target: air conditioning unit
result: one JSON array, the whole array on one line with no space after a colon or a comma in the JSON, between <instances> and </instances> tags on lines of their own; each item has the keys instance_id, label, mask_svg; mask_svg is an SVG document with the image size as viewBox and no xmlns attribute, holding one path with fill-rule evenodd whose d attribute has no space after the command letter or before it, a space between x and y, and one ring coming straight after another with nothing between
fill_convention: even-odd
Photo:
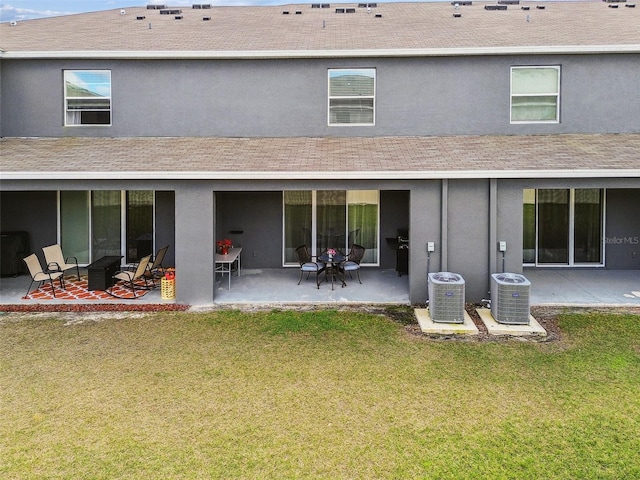
<instances>
[{"instance_id":1,"label":"air conditioning unit","mask_svg":"<svg viewBox=\"0 0 640 480\"><path fill-rule=\"evenodd\" d=\"M498 323L509 324L528 325L530 312L530 281L522 275L513 273L495 273L491 275L491 313L493 317Z\"/></svg>"},{"instance_id":2,"label":"air conditioning unit","mask_svg":"<svg viewBox=\"0 0 640 480\"><path fill-rule=\"evenodd\" d=\"M465 303L465 281L461 275L449 272L437 272L428 274L429 313L433 322L440 323L464 323Z\"/></svg>"}]
</instances>

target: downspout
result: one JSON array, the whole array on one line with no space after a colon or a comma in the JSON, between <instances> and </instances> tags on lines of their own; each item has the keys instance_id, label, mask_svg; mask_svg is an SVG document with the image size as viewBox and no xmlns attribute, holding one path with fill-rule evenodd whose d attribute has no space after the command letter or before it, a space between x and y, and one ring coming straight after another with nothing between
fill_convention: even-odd
<instances>
[{"instance_id":1,"label":"downspout","mask_svg":"<svg viewBox=\"0 0 640 480\"><path fill-rule=\"evenodd\" d=\"M491 178L489 181L489 248L488 256L489 260L489 273L495 273L497 264L497 212L498 208L497 199L497 179Z\"/></svg>"},{"instance_id":2,"label":"downspout","mask_svg":"<svg viewBox=\"0 0 640 480\"><path fill-rule=\"evenodd\" d=\"M440 271L448 271L448 179L442 179L441 200L441 224L440 267Z\"/></svg>"}]
</instances>

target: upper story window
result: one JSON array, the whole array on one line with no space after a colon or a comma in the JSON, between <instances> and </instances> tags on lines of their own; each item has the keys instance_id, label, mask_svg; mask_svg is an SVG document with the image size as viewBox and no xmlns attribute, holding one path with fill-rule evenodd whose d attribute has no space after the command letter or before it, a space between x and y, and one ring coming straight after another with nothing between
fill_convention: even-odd
<instances>
[{"instance_id":1,"label":"upper story window","mask_svg":"<svg viewBox=\"0 0 640 480\"><path fill-rule=\"evenodd\" d=\"M90 125L111 125L111 72L107 70L64 70L65 96L65 126Z\"/></svg>"},{"instance_id":2,"label":"upper story window","mask_svg":"<svg viewBox=\"0 0 640 480\"><path fill-rule=\"evenodd\" d=\"M528 67L511 67L511 123L559 123L560 66L530 66Z\"/></svg>"},{"instance_id":3,"label":"upper story window","mask_svg":"<svg viewBox=\"0 0 640 480\"><path fill-rule=\"evenodd\" d=\"M374 125L375 113L375 87L376 69L330 69L328 73L329 125Z\"/></svg>"}]
</instances>

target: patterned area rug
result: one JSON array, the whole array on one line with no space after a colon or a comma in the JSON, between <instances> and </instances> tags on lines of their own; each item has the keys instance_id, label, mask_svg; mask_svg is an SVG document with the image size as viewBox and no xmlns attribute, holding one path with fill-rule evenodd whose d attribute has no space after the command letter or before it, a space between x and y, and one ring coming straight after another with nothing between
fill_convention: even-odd
<instances>
[{"instance_id":1,"label":"patterned area rug","mask_svg":"<svg viewBox=\"0 0 640 480\"><path fill-rule=\"evenodd\" d=\"M122 281L112 287L111 294L105 291L97 290L88 290L88 282L86 276L82 276L79 282L76 277L66 277L64 283L66 289L61 289L58 280L54 281L55 293L55 298L53 295L50 284L48 281L22 298L30 300L97 300L101 301L108 300L135 299L143 296L150 290L138 290L137 286L144 287L144 280L136 284L136 298L130 288L125 287Z\"/></svg>"}]
</instances>

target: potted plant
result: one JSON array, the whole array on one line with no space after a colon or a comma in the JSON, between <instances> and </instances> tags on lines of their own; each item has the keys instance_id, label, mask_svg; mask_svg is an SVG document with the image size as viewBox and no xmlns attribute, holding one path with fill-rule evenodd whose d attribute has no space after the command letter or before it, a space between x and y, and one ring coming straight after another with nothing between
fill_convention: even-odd
<instances>
[{"instance_id":1,"label":"potted plant","mask_svg":"<svg viewBox=\"0 0 640 480\"><path fill-rule=\"evenodd\" d=\"M233 246L231 240L227 239L222 239L224 240L218 240L216 243L219 253L224 255L228 254L229 249Z\"/></svg>"}]
</instances>

